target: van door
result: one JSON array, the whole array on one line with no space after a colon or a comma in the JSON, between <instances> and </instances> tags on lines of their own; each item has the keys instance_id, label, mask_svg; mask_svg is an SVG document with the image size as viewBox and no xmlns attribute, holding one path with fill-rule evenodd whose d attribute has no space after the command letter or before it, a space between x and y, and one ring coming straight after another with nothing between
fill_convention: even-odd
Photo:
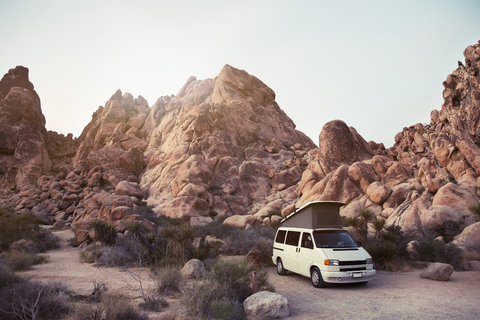
<instances>
[{"instance_id":1,"label":"van door","mask_svg":"<svg viewBox=\"0 0 480 320\"><path fill-rule=\"evenodd\" d=\"M306 276L310 276L310 268L313 262L313 254L314 256L313 247L313 241L311 233L307 232L303 232L301 239L300 245L298 249L297 257L298 265L298 273Z\"/></svg>"},{"instance_id":2,"label":"van door","mask_svg":"<svg viewBox=\"0 0 480 320\"><path fill-rule=\"evenodd\" d=\"M297 231L293 231L289 230L286 237L285 242L285 250L283 256L283 262L285 269L296 273L298 269L297 264L297 260L298 246L300 238L301 232Z\"/></svg>"}]
</instances>

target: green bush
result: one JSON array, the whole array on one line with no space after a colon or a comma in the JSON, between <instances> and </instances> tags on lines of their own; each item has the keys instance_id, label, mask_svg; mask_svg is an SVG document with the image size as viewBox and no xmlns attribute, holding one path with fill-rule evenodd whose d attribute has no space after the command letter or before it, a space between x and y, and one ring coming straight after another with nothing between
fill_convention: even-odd
<instances>
[{"instance_id":1,"label":"green bush","mask_svg":"<svg viewBox=\"0 0 480 320\"><path fill-rule=\"evenodd\" d=\"M192 287L185 289L184 301L189 311L194 315L201 317L215 318L220 316L226 319L243 319L245 315L242 304L245 299L253 293L251 286L251 279L252 273L256 268L250 261L246 260L237 263L216 259L213 263L206 279L196 282ZM262 270L257 271L257 278L260 290L267 290L274 291L273 286L269 283L267 271Z\"/></svg>"},{"instance_id":2,"label":"green bush","mask_svg":"<svg viewBox=\"0 0 480 320\"><path fill-rule=\"evenodd\" d=\"M408 240L405 238L401 227L392 225L382 229L377 227L376 230L377 234L376 241L370 243L365 246L366 251L371 255L374 264L374 268L378 270L398 271L406 266L409 256L407 249Z\"/></svg>"},{"instance_id":3,"label":"green bush","mask_svg":"<svg viewBox=\"0 0 480 320\"><path fill-rule=\"evenodd\" d=\"M1 207L0 214L0 253L8 250L12 244L19 240L24 239L33 241L36 245L39 252L43 252L49 249L58 248L59 246L59 239L53 235L50 231L40 228L41 220L31 214L16 215L10 210Z\"/></svg>"},{"instance_id":4,"label":"green bush","mask_svg":"<svg viewBox=\"0 0 480 320\"><path fill-rule=\"evenodd\" d=\"M116 231L114 227L112 225L105 221L98 219L93 219L91 222L91 228L94 230L95 234L95 241L99 241L105 244L106 245L114 245L116 241Z\"/></svg>"},{"instance_id":5,"label":"green bush","mask_svg":"<svg viewBox=\"0 0 480 320\"><path fill-rule=\"evenodd\" d=\"M461 249L452 243L447 244L439 240L434 239L430 240L419 241L414 244L414 249L417 255L416 258L419 260L430 262L438 262L447 263L453 266L455 270L468 270L469 268L468 263L463 256Z\"/></svg>"}]
</instances>

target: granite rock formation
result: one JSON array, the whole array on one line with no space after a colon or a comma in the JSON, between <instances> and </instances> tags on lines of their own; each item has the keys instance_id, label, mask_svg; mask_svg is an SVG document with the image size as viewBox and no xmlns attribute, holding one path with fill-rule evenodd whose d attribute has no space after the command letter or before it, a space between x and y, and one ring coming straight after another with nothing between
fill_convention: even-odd
<instances>
[{"instance_id":1,"label":"granite rock formation","mask_svg":"<svg viewBox=\"0 0 480 320\"><path fill-rule=\"evenodd\" d=\"M52 165L46 149L47 132L45 128L45 119L41 110L40 99L34 89L33 85L28 79L28 69L20 66L8 71L0 82L0 186L5 196L10 194L9 190L16 191L21 190L35 183L42 174L50 171Z\"/></svg>"},{"instance_id":2,"label":"granite rock formation","mask_svg":"<svg viewBox=\"0 0 480 320\"><path fill-rule=\"evenodd\" d=\"M0 182L2 186L1 204L13 207L19 212L31 212L62 225L75 227L77 242L89 240L89 224L92 219L104 219L111 222L122 233L128 221L139 220L150 230L153 226L142 217L143 207L147 205L158 215L173 217L191 216L191 224L200 225L221 217L229 217L224 221L243 228L256 223L270 224L310 201L331 200L346 202L340 213L344 216L358 215L362 208L370 208L379 219L385 219L388 225L399 225L407 234L432 235L457 236L457 243L467 250L474 248L477 226L472 208L480 205L480 166L480 74L480 45L476 44L464 50L465 60L444 82L444 103L440 111L432 111L430 124L416 124L405 128L395 136L395 145L387 149L381 144L365 141L357 131L340 120L333 120L325 124L319 136L318 147L300 131L275 102L275 93L260 80L244 71L226 65L216 78L203 80L190 77L177 95L160 97L150 108L145 99L118 90L103 107L99 107L79 137L65 136L46 130L39 99L28 79L28 69L20 67L10 70L0 83Z\"/></svg>"}]
</instances>

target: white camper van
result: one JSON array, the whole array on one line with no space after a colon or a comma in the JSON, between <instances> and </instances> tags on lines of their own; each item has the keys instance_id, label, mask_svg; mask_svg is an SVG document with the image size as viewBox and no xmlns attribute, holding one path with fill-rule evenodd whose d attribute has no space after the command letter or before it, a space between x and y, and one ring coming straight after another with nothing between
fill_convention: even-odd
<instances>
[{"instance_id":1,"label":"white camper van","mask_svg":"<svg viewBox=\"0 0 480 320\"><path fill-rule=\"evenodd\" d=\"M281 226L277 231L274 242L272 259L277 268L278 275L285 275L288 270L311 278L313 286L318 288L322 287L327 283L358 283L365 284L377 273L373 268L371 256L362 247L358 247L347 232L342 229L339 209L345 203L329 201L316 201L307 204L286 217L281 222Z\"/></svg>"}]
</instances>

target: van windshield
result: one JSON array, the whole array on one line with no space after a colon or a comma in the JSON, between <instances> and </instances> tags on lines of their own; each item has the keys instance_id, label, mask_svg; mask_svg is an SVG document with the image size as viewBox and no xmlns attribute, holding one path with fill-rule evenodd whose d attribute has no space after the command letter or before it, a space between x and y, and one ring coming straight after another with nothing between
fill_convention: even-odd
<instances>
[{"instance_id":1,"label":"van windshield","mask_svg":"<svg viewBox=\"0 0 480 320\"><path fill-rule=\"evenodd\" d=\"M313 235L315 242L317 248L342 248L349 247L347 248L358 247L353 240L347 232L343 230L322 230L320 231L314 231Z\"/></svg>"}]
</instances>

